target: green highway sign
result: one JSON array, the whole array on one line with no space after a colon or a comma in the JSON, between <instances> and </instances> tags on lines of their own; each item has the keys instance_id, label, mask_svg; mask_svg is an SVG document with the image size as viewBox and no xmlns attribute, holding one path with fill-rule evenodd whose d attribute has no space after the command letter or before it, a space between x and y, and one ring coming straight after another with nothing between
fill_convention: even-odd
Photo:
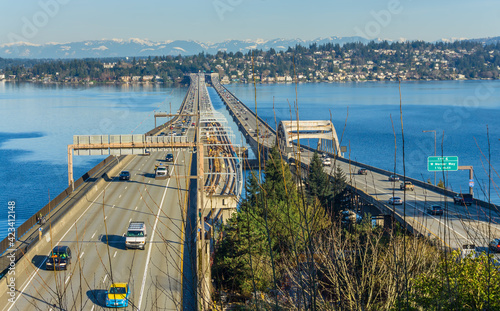
<instances>
[{"instance_id":1,"label":"green highway sign","mask_svg":"<svg viewBox=\"0 0 500 311\"><path fill-rule=\"evenodd\" d=\"M446 156L442 157L438 156L429 156L428 158L427 165L428 171L457 171L458 169L458 156Z\"/></svg>"}]
</instances>

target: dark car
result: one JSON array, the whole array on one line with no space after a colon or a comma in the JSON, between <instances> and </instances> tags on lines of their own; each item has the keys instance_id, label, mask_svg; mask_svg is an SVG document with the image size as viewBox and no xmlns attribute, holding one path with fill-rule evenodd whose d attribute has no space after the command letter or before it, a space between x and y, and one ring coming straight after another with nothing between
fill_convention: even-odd
<instances>
[{"instance_id":1,"label":"dark car","mask_svg":"<svg viewBox=\"0 0 500 311\"><path fill-rule=\"evenodd\" d=\"M71 257L72 257L70 248L67 246L56 246L52 251L49 256L49 257L46 262L46 269L49 270L60 270L62 269L67 270L69 264L70 266L71 262Z\"/></svg>"},{"instance_id":2,"label":"dark car","mask_svg":"<svg viewBox=\"0 0 500 311\"><path fill-rule=\"evenodd\" d=\"M389 181L398 181L400 180L398 176L396 175L390 175L389 177Z\"/></svg>"},{"instance_id":3,"label":"dark car","mask_svg":"<svg viewBox=\"0 0 500 311\"><path fill-rule=\"evenodd\" d=\"M500 237L499 239L495 239L493 240L489 243L489 247L492 251L497 252L499 252L500 254Z\"/></svg>"},{"instance_id":4,"label":"dark car","mask_svg":"<svg viewBox=\"0 0 500 311\"><path fill-rule=\"evenodd\" d=\"M444 212L442 207L439 205L431 205L431 206L427 208L427 213L433 215L443 215Z\"/></svg>"},{"instance_id":5,"label":"dark car","mask_svg":"<svg viewBox=\"0 0 500 311\"><path fill-rule=\"evenodd\" d=\"M170 153L166 155L165 160L167 162L173 162L174 160L173 154Z\"/></svg>"},{"instance_id":6,"label":"dark car","mask_svg":"<svg viewBox=\"0 0 500 311\"><path fill-rule=\"evenodd\" d=\"M361 175L367 175L367 171L368 173L367 169L362 168L358 170L358 174Z\"/></svg>"},{"instance_id":7,"label":"dark car","mask_svg":"<svg viewBox=\"0 0 500 311\"><path fill-rule=\"evenodd\" d=\"M471 205L473 202L473 195L471 194L463 193L459 193L453 197L454 203L454 204L467 205Z\"/></svg>"},{"instance_id":8,"label":"dark car","mask_svg":"<svg viewBox=\"0 0 500 311\"><path fill-rule=\"evenodd\" d=\"M130 172L128 171L121 171L120 175L119 176L119 180L129 180L130 178Z\"/></svg>"}]
</instances>

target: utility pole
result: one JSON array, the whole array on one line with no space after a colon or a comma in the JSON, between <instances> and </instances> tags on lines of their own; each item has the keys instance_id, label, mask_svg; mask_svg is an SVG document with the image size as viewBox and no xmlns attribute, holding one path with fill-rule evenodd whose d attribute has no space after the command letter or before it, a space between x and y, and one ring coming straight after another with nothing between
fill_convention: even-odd
<instances>
[{"instance_id":1,"label":"utility pole","mask_svg":"<svg viewBox=\"0 0 500 311\"><path fill-rule=\"evenodd\" d=\"M437 152L436 137L436 130L425 130L423 131L424 133L429 132L433 132L434 134L434 156L437 156ZM436 171L434 171L434 185L437 185L436 175Z\"/></svg>"}]
</instances>

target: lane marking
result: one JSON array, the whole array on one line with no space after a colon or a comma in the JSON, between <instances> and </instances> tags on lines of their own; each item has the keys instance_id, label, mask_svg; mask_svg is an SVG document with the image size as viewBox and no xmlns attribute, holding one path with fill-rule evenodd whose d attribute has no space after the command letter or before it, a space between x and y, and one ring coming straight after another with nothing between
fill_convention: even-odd
<instances>
[{"instance_id":1,"label":"lane marking","mask_svg":"<svg viewBox=\"0 0 500 311\"><path fill-rule=\"evenodd\" d=\"M83 258L82 257L84 254L84 252L82 252L79 257L79 258Z\"/></svg>"},{"instance_id":2,"label":"lane marking","mask_svg":"<svg viewBox=\"0 0 500 311\"><path fill-rule=\"evenodd\" d=\"M154 239L156 228L159 218L163 205L163 203L167 193L169 184L172 179L168 179L160 205L155 221L151 235L150 241L150 245L148 249L148 253L147 255L143 278L141 286L140 294L139 298L138 309L139 311L141 308L142 302L147 276L148 267L151 255L151 252L153 248L151 245ZM176 154L176 155L173 167L172 168L172 174L173 172L173 168L175 165L177 161L180 151Z\"/></svg>"},{"instance_id":3,"label":"lane marking","mask_svg":"<svg viewBox=\"0 0 500 311\"><path fill-rule=\"evenodd\" d=\"M116 250L113 256L113 258L116 256L117 252Z\"/></svg>"},{"instance_id":4,"label":"lane marking","mask_svg":"<svg viewBox=\"0 0 500 311\"><path fill-rule=\"evenodd\" d=\"M70 280L70 276L72 275L68 275L67 280L66 278L65 284L68 284L66 283Z\"/></svg>"},{"instance_id":5,"label":"lane marking","mask_svg":"<svg viewBox=\"0 0 500 311\"><path fill-rule=\"evenodd\" d=\"M105 220L106 220L108 216L105 216Z\"/></svg>"},{"instance_id":6,"label":"lane marking","mask_svg":"<svg viewBox=\"0 0 500 311\"><path fill-rule=\"evenodd\" d=\"M137 210L138 206L137 207L136 205L135 210Z\"/></svg>"},{"instance_id":7,"label":"lane marking","mask_svg":"<svg viewBox=\"0 0 500 311\"><path fill-rule=\"evenodd\" d=\"M108 275L106 274L104 278L103 283L106 281Z\"/></svg>"},{"instance_id":8,"label":"lane marking","mask_svg":"<svg viewBox=\"0 0 500 311\"><path fill-rule=\"evenodd\" d=\"M119 195L119 197L120 199L122 195Z\"/></svg>"},{"instance_id":9,"label":"lane marking","mask_svg":"<svg viewBox=\"0 0 500 311\"><path fill-rule=\"evenodd\" d=\"M127 189L129 187L127 186L124 188Z\"/></svg>"},{"instance_id":10,"label":"lane marking","mask_svg":"<svg viewBox=\"0 0 500 311\"><path fill-rule=\"evenodd\" d=\"M116 206L114 205L111 207L114 208Z\"/></svg>"},{"instance_id":11,"label":"lane marking","mask_svg":"<svg viewBox=\"0 0 500 311\"><path fill-rule=\"evenodd\" d=\"M98 231L94 232L94 233L91 238L93 239L97 232Z\"/></svg>"}]
</instances>

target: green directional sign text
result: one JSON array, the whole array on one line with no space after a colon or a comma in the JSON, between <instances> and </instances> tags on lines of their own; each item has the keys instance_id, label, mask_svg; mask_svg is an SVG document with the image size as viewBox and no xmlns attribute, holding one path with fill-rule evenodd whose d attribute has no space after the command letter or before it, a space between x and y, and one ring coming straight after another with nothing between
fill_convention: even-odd
<instances>
[{"instance_id":1,"label":"green directional sign text","mask_svg":"<svg viewBox=\"0 0 500 311\"><path fill-rule=\"evenodd\" d=\"M428 158L427 165L428 171L457 171L458 169L458 157L456 156L445 156L443 157L439 156L429 156Z\"/></svg>"}]
</instances>

